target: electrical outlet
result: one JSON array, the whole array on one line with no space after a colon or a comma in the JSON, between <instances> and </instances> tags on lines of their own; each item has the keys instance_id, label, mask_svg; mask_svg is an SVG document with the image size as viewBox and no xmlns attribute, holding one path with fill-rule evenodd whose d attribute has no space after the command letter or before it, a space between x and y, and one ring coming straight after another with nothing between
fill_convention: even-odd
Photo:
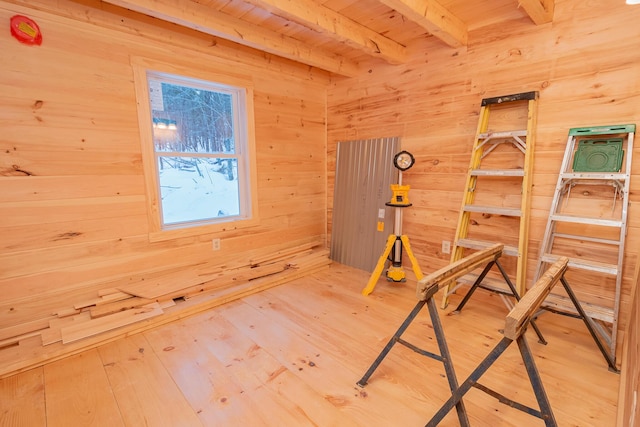
<instances>
[{"instance_id":1,"label":"electrical outlet","mask_svg":"<svg viewBox=\"0 0 640 427\"><path fill-rule=\"evenodd\" d=\"M451 242L449 241L444 241L443 239L442 244L442 253L445 254L449 254L451 250Z\"/></svg>"},{"instance_id":2,"label":"electrical outlet","mask_svg":"<svg viewBox=\"0 0 640 427\"><path fill-rule=\"evenodd\" d=\"M221 242L219 238L217 238L212 240L212 249L215 251L217 251L221 249Z\"/></svg>"}]
</instances>

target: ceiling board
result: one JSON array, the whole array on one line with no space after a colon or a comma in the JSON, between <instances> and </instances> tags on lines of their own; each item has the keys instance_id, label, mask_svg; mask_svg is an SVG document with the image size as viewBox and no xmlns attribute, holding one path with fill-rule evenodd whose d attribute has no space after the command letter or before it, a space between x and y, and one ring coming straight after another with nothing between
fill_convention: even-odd
<instances>
[{"instance_id":1,"label":"ceiling board","mask_svg":"<svg viewBox=\"0 0 640 427\"><path fill-rule=\"evenodd\" d=\"M496 26L509 21L519 20L532 27L547 22L553 15L554 0L488 0L480 1L458 0L103 0L116 5L255 48L266 52L342 75L355 75L382 60L394 65L406 61L406 49L411 50L412 45L423 47L425 38L431 38L453 49L466 45L468 32L486 27Z\"/></svg>"}]
</instances>

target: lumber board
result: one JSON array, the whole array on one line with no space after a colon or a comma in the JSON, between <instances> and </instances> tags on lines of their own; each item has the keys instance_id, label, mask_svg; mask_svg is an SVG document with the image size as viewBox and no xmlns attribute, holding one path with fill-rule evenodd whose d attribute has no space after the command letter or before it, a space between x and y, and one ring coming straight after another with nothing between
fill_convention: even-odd
<instances>
[{"instance_id":1,"label":"lumber board","mask_svg":"<svg viewBox=\"0 0 640 427\"><path fill-rule=\"evenodd\" d=\"M427 291L432 285L437 284L441 288L457 278L462 276L475 269L499 258L502 254L504 244L497 243L483 250L475 252L428 275L419 280L417 284L416 293L419 300L425 300Z\"/></svg>"},{"instance_id":2,"label":"lumber board","mask_svg":"<svg viewBox=\"0 0 640 427\"><path fill-rule=\"evenodd\" d=\"M149 299L156 299L162 297L170 297L179 296L180 292L183 290L200 283L208 277L222 274L224 267L219 265L211 268L203 275L193 267L185 267L166 272L162 272L140 280L132 284L118 286L118 289L122 291L138 297Z\"/></svg>"},{"instance_id":3,"label":"lumber board","mask_svg":"<svg viewBox=\"0 0 640 427\"><path fill-rule=\"evenodd\" d=\"M144 298L130 296L129 298L121 300L103 304L92 307L89 310L91 318L97 318L101 317L118 312L139 307L153 302L152 300Z\"/></svg>"},{"instance_id":4,"label":"lumber board","mask_svg":"<svg viewBox=\"0 0 640 427\"><path fill-rule=\"evenodd\" d=\"M43 349L42 338L39 336L20 341L19 346L14 346L0 353L0 379L77 353L115 340L122 337L137 333L180 319L184 318L258 292L313 274L323 271L329 267L331 260L325 257L314 264L301 269L290 268L278 274L235 285L222 290L196 293L172 307L166 309L164 315L152 317L114 329L109 329L102 333L90 336L84 339L64 344L60 338L59 342L54 342ZM84 316L89 316L89 311L79 313Z\"/></svg>"},{"instance_id":5,"label":"lumber board","mask_svg":"<svg viewBox=\"0 0 640 427\"><path fill-rule=\"evenodd\" d=\"M79 302L74 304L74 308L78 310L89 307L93 306L97 306L111 302L116 301L125 300L123 299L131 298L131 294L124 292L116 292L114 293L109 293L105 295L100 296L94 299Z\"/></svg>"},{"instance_id":6,"label":"lumber board","mask_svg":"<svg viewBox=\"0 0 640 427\"><path fill-rule=\"evenodd\" d=\"M0 329L0 342L4 340L47 328L49 325L50 320L54 319L56 316L48 316L43 318L34 320L29 322L25 322L17 325Z\"/></svg>"},{"instance_id":7,"label":"lumber board","mask_svg":"<svg viewBox=\"0 0 640 427\"><path fill-rule=\"evenodd\" d=\"M161 315L164 311L157 302L134 309L126 310L106 316L67 326L61 328L62 339L62 343L65 344L98 334L150 318Z\"/></svg>"},{"instance_id":8,"label":"lumber board","mask_svg":"<svg viewBox=\"0 0 640 427\"><path fill-rule=\"evenodd\" d=\"M44 346L63 341L61 331L62 327L67 326L75 322L80 322L89 321L91 317L89 311L84 311L74 315L52 320L49 324L49 328L41 332L42 345Z\"/></svg>"},{"instance_id":9,"label":"lumber board","mask_svg":"<svg viewBox=\"0 0 640 427\"><path fill-rule=\"evenodd\" d=\"M567 269L568 258L561 256L555 263L551 265L534 285L521 299L509 313L506 318L504 332L504 336L512 340L516 340L525 330L529 322L541 304Z\"/></svg>"},{"instance_id":10,"label":"lumber board","mask_svg":"<svg viewBox=\"0 0 640 427\"><path fill-rule=\"evenodd\" d=\"M318 243L313 241L304 244L289 248L278 250L273 253L262 256L256 257L251 258L249 263L252 265L258 265L267 262L279 260L288 256L295 255L306 251L312 249L318 245Z\"/></svg>"}]
</instances>

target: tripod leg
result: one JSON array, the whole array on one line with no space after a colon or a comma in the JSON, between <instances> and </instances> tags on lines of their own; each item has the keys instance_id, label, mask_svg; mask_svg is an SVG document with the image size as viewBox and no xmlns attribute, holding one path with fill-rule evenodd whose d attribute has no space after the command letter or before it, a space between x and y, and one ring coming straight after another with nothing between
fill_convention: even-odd
<instances>
[{"instance_id":1,"label":"tripod leg","mask_svg":"<svg viewBox=\"0 0 640 427\"><path fill-rule=\"evenodd\" d=\"M377 264L366 286L362 291L362 294L365 296L369 295L374 289L379 279L383 269L386 261L395 243L396 239L396 235L390 235L387 240L387 242L383 253L379 259Z\"/></svg>"},{"instance_id":2,"label":"tripod leg","mask_svg":"<svg viewBox=\"0 0 640 427\"><path fill-rule=\"evenodd\" d=\"M401 241L410 260L412 264L412 268L415 275L418 281L422 279L423 274L415 257L411 249L408 236L402 234Z\"/></svg>"}]
</instances>

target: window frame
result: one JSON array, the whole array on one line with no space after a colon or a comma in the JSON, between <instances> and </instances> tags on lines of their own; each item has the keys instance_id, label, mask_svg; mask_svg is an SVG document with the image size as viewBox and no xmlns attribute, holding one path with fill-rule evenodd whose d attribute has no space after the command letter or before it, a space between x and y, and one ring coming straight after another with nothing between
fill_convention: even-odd
<instances>
[{"instance_id":1,"label":"window frame","mask_svg":"<svg viewBox=\"0 0 640 427\"><path fill-rule=\"evenodd\" d=\"M134 82L137 105L143 168L145 180L147 213L149 222L148 234L150 241L159 241L184 237L216 233L223 231L254 226L259 223L257 204L257 186L255 152L255 127L253 97L253 83L250 77L222 71L221 67L212 67L213 71L205 70L197 66L190 67L166 63L145 58L132 58L131 63L134 76ZM153 115L150 102L148 73L170 76L176 80L194 79L210 83L214 86L230 86L244 90L245 102L245 109L237 113L245 115L246 126L237 129L238 138L245 137L245 143L235 148L242 151L239 155L245 168L244 175L245 185L240 185L240 203L249 206L241 206L240 217L236 216L163 225L158 165L153 134ZM235 116L234 121L239 122Z\"/></svg>"}]
</instances>

